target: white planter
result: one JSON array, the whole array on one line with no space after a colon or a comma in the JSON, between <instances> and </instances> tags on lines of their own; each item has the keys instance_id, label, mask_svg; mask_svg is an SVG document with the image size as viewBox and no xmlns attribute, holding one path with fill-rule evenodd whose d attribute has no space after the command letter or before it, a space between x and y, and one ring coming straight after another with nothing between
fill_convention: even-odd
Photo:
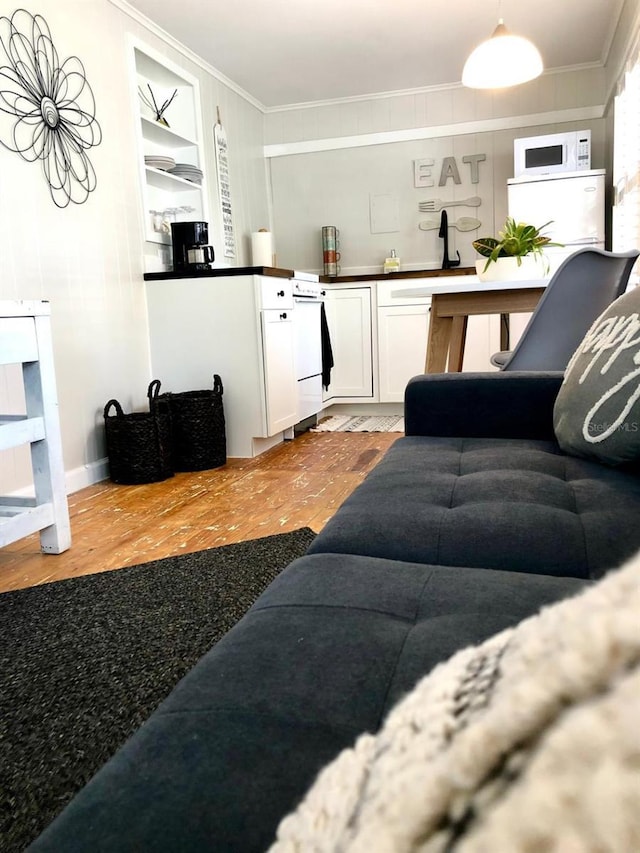
<instances>
[{"instance_id":1,"label":"white planter","mask_svg":"<svg viewBox=\"0 0 640 853\"><path fill-rule=\"evenodd\" d=\"M491 262L485 273L486 257L475 262L477 275L482 282L538 279L546 277L545 270L546 266L545 259L537 255L530 255L520 259L520 266L516 257L503 257Z\"/></svg>"}]
</instances>

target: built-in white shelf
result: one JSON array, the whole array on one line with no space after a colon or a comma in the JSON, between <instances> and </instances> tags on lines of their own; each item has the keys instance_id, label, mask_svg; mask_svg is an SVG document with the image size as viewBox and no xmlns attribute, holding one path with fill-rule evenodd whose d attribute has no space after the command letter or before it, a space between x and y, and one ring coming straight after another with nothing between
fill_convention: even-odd
<instances>
[{"instance_id":1,"label":"built-in white shelf","mask_svg":"<svg viewBox=\"0 0 640 853\"><path fill-rule=\"evenodd\" d=\"M152 243L171 244L167 231L172 221L208 221L208 203L199 88L198 80L187 72L136 39L132 39L132 62L131 66L132 90L138 122L138 155L144 219L144 240ZM158 169L147 166L144 158L148 155L170 156L178 163L189 163L203 171L203 184L197 184ZM149 98L150 89L158 105L174 97L163 116L170 126L158 122L140 96L140 90ZM164 218L164 228L157 229L157 215L172 210ZM179 211L187 206L189 211Z\"/></svg>"},{"instance_id":2,"label":"built-in white shelf","mask_svg":"<svg viewBox=\"0 0 640 853\"><path fill-rule=\"evenodd\" d=\"M169 149L180 149L195 146L197 146L197 141L191 138L181 135L177 133L169 127L164 126L156 121L145 116L140 116L143 137L148 140Z\"/></svg>"},{"instance_id":3,"label":"built-in white shelf","mask_svg":"<svg viewBox=\"0 0 640 853\"><path fill-rule=\"evenodd\" d=\"M177 193L184 192L192 192L201 193L201 185L192 182L174 175L169 172L146 166L145 168L147 183L151 186Z\"/></svg>"}]
</instances>

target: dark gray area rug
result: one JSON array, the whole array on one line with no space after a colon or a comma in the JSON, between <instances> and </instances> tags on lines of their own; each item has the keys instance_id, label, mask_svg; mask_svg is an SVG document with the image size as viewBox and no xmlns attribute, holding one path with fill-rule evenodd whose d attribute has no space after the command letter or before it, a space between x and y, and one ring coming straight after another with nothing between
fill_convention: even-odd
<instances>
[{"instance_id":1,"label":"dark gray area rug","mask_svg":"<svg viewBox=\"0 0 640 853\"><path fill-rule=\"evenodd\" d=\"M152 712L196 661L237 622L270 582L293 560L303 554L316 535L308 527L291 532L93 575L56 582L0 595L0 848L4 853L23 850Z\"/></svg>"}]
</instances>

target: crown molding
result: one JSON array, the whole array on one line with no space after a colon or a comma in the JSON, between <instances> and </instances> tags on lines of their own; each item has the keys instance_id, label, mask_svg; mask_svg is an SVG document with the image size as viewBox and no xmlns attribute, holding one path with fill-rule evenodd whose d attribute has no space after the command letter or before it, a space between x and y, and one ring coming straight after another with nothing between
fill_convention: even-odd
<instances>
[{"instance_id":1,"label":"crown molding","mask_svg":"<svg viewBox=\"0 0 640 853\"><path fill-rule=\"evenodd\" d=\"M612 21L608 32L604 42L601 57L602 66L606 67L609 61L615 38L622 16L626 0L617 0L618 4L616 15L612 15Z\"/></svg>"},{"instance_id":2,"label":"crown molding","mask_svg":"<svg viewBox=\"0 0 640 853\"><path fill-rule=\"evenodd\" d=\"M626 38L626 42L616 65L612 70L608 82L608 88L605 99L605 106L608 111L611 108L617 91L618 84L624 73L625 68L633 51L638 49L638 45L640 41L640 2L636 6L632 11L631 22ZM610 54L620 22L620 17L619 15L618 23L612 35L607 56L607 64L611 61ZM623 1L620 14L621 15L625 5Z\"/></svg>"},{"instance_id":3,"label":"crown molding","mask_svg":"<svg viewBox=\"0 0 640 853\"><path fill-rule=\"evenodd\" d=\"M107 1L198 67L210 75L264 114L268 114L356 103L360 102L426 94L435 92L455 90L464 88L460 82L442 84L399 90L380 92L314 101L309 101L272 106L267 106L260 101L169 33L160 27L124 0L109 0ZM556 68L544 71L542 75L550 75L566 73L594 68L604 68L603 62L592 62ZM610 36L606 51L608 57L616 28Z\"/></svg>"},{"instance_id":4,"label":"crown molding","mask_svg":"<svg viewBox=\"0 0 640 853\"><path fill-rule=\"evenodd\" d=\"M134 8L125 0L107 0L114 6L181 54L190 61L248 102L262 113L266 113L266 107L257 99L197 54Z\"/></svg>"},{"instance_id":5,"label":"crown molding","mask_svg":"<svg viewBox=\"0 0 640 853\"><path fill-rule=\"evenodd\" d=\"M275 106L268 106L264 107L265 114L271 114L306 109L311 109L370 101L408 96L416 96L438 92L465 89L461 82L456 82L405 89L313 101L300 102ZM603 64L599 61L559 67L544 71L542 76L546 76L594 69L603 69Z\"/></svg>"}]
</instances>

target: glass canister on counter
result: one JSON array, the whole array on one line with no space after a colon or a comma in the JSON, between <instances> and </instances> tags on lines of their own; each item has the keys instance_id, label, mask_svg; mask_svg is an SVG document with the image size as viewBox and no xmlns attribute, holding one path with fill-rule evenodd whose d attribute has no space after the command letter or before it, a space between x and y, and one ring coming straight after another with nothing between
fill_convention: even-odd
<instances>
[{"instance_id":1,"label":"glass canister on counter","mask_svg":"<svg viewBox=\"0 0 640 853\"><path fill-rule=\"evenodd\" d=\"M322 226L322 242L323 256L324 274L330 276L337 276L340 272L339 262L340 258L339 245L339 230L334 226Z\"/></svg>"}]
</instances>

